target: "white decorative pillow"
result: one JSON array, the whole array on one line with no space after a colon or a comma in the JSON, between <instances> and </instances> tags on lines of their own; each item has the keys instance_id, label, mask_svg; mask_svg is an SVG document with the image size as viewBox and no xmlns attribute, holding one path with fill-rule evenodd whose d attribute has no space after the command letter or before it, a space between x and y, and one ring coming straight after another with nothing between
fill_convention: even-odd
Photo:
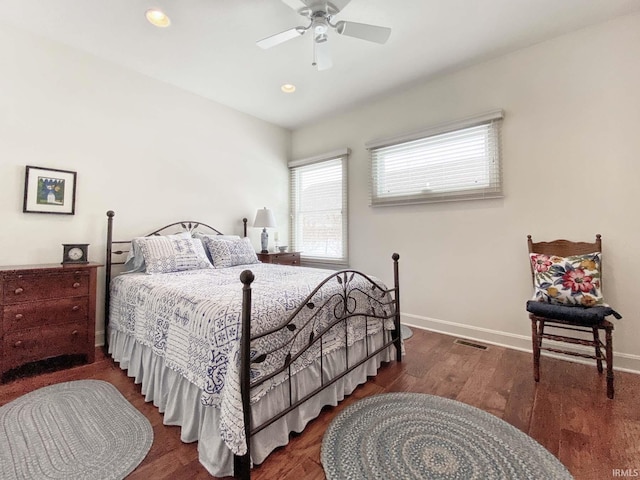
<instances>
[{"instance_id":1,"label":"white decorative pillow","mask_svg":"<svg viewBox=\"0 0 640 480\"><path fill-rule=\"evenodd\" d=\"M225 268L238 265L253 264L260 263L258 259L255 251L248 238L236 239L229 240L223 239L219 239L213 236L208 236L202 239L212 260L214 268Z\"/></svg>"},{"instance_id":2,"label":"white decorative pillow","mask_svg":"<svg viewBox=\"0 0 640 480\"><path fill-rule=\"evenodd\" d=\"M206 234L199 232L194 232L193 237L199 239L204 242L205 237L206 238L218 239L229 240L233 240L240 239L240 236L236 235L211 234Z\"/></svg>"},{"instance_id":3,"label":"white decorative pillow","mask_svg":"<svg viewBox=\"0 0 640 480\"><path fill-rule=\"evenodd\" d=\"M236 235L206 234L198 232L194 232L193 236L197 239L201 240L205 247L206 254L210 262L213 264L213 260L211 256L210 252L206 245L205 239L209 238L213 240L239 240L240 236Z\"/></svg>"},{"instance_id":4,"label":"white decorative pillow","mask_svg":"<svg viewBox=\"0 0 640 480\"><path fill-rule=\"evenodd\" d=\"M534 300L550 303L566 305L575 305L588 306L605 305L600 284L601 274L600 270L601 258L601 252L563 257L533 253L529 254L534 276Z\"/></svg>"},{"instance_id":5,"label":"white decorative pillow","mask_svg":"<svg viewBox=\"0 0 640 480\"><path fill-rule=\"evenodd\" d=\"M146 267L146 273L150 274L157 273L167 273L191 270L212 268L200 240L192 238L189 232L174 235L143 237L135 238L132 243L133 252L139 251L142 253Z\"/></svg>"}]
</instances>

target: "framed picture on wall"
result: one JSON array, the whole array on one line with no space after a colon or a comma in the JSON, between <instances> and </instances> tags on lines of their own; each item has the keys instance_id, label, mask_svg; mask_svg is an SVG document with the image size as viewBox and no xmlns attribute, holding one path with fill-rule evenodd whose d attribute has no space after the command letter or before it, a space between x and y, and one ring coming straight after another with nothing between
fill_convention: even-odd
<instances>
[{"instance_id":1,"label":"framed picture on wall","mask_svg":"<svg viewBox=\"0 0 640 480\"><path fill-rule=\"evenodd\" d=\"M73 215L75 212L76 172L49 168L30 166L26 166L23 213L39 213L62 214Z\"/></svg>"}]
</instances>

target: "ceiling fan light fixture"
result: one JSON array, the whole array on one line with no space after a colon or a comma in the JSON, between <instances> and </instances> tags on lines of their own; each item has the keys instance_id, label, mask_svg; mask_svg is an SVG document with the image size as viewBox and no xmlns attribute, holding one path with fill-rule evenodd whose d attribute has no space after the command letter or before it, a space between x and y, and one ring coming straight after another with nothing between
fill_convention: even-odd
<instances>
[{"instance_id":1,"label":"ceiling fan light fixture","mask_svg":"<svg viewBox=\"0 0 640 480\"><path fill-rule=\"evenodd\" d=\"M296 91L296 86L292 84L283 84L281 87L281 91L285 93L292 93Z\"/></svg>"},{"instance_id":2,"label":"ceiling fan light fixture","mask_svg":"<svg viewBox=\"0 0 640 480\"><path fill-rule=\"evenodd\" d=\"M165 13L158 9L148 9L145 14L146 19L153 25L157 27L164 28L170 26L171 22L169 17Z\"/></svg>"},{"instance_id":3,"label":"ceiling fan light fixture","mask_svg":"<svg viewBox=\"0 0 640 480\"><path fill-rule=\"evenodd\" d=\"M326 34L328 30L328 26L323 22L314 22L313 27L314 34L317 36Z\"/></svg>"}]
</instances>

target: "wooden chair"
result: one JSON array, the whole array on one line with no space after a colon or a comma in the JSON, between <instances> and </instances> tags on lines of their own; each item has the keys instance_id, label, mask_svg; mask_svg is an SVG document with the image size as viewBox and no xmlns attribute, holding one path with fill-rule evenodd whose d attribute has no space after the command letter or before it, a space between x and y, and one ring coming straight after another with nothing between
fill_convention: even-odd
<instances>
[{"instance_id":1,"label":"wooden chair","mask_svg":"<svg viewBox=\"0 0 640 480\"><path fill-rule=\"evenodd\" d=\"M531 322L533 350L534 378L537 383L540 377L540 354L542 350L586 358L595 359L599 373L603 373L603 360L606 364L607 395L611 400L614 396L614 387L612 333L615 326L604 317L612 314L617 318L622 318L614 310L607 306L598 306L588 307L569 305L557 305L546 302L532 300L526 303ZM557 240L546 242L533 242L531 235L528 235L528 245L529 253L563 257L601 252L601 235L597 234L594 243ZM554 347L543 346L543 340L549 340L593 347L595 355ZM546 327L562 330L562 334L545 332ZM604 330L605 342L601 342L599 332ZM531 261L532 281L536 272ZM585 338L585 333L593 339Z\"/></svg>"}]
</instances>

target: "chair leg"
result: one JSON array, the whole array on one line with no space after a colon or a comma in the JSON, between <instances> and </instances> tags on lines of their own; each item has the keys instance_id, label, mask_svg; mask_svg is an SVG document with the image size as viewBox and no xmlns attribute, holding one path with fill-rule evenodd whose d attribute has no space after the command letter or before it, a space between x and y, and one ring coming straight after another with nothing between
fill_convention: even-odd
<instances>
[{"instance_id":1,"label":"chair leg","mask_svg":"<svg viewBox=\"0 0 640 480\"><path fill-rule=\"evenodd\" d=\"M595 349L595 353L596 355L598 372L601 373L603 372L602 359L602 355L600 346L599 331L598 327L592 327Z\"/></svg>"},{"instance_id":2,"label":"chair leg","mask_svg":"<svg viewBox=\"0 0 640 480\"><path fill-rule=\"evenodd\" d=\"M614 396L614 383L613 364L612 366L613 360L612 333L612 327L605 328L606 336L606 349L607 383L607 397L613 400Z\"/></svg>"},{"instance_id":3,"label":"chair leg","mask_svg":"<svg viewBox=\"0 0 640 480\"><path fill-rule=\"evenodd\" d=\"M532 314L530 317L531 319L532 338L533 356L534 378L535 382L539 382L540 374L539 370L540 358L540 342L538 338L538 333L537 320Z\"/></svg>"}]
</instances>

